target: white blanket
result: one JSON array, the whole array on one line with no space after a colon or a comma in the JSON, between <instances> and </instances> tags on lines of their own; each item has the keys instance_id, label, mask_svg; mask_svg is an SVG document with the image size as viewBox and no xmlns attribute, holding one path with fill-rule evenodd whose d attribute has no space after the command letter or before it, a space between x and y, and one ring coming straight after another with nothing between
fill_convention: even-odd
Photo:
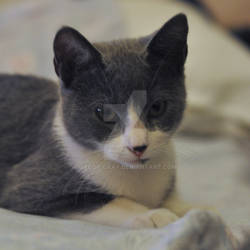
<instances>
[{"instance_id":1,"label":"white blanket","mask_svg":"<svg viewBox=\"0 0 250 250\"><path fill-rule=\"evenodd\" d=\"M0 250L31 250L35 249L50 250L69 250L67 249L81 250L160 250L233 250L232 242L225 230L225 227L218 217L209 213L201 212L192 212L179 221L161 229L128 230L92 224L85 222L54 219L28 215L18 214L6 210L0 209Z\"/></svg>"}]
</instances>

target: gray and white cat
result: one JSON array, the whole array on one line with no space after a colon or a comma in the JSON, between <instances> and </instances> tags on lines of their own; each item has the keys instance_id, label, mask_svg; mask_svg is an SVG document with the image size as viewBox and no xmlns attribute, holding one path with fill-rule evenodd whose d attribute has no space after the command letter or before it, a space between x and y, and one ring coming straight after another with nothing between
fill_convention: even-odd
<instances>
[{"instance_id":1,"label":"gray and white cat","mask_svg":"<svg viewBox=\"0 0 250 250\"><path fill-rule=\"evenodd\" d=\"M56 72L60 79L60 88L56 83L43 79L30 76L12 75L0 75L0 206L6 208L25 213L80 219L108 225L134 228L163 226L183 215L190 207L178 198L175 183L176 178L175 159L171 138L181 121L185 106L184 65L187 54L187 43L188 25L185 15L179 14L170 20L158 31L147 37L92 44L73 28L65 27L59 30L54 41L54 62Z\"/></svg>"}]
</instances>

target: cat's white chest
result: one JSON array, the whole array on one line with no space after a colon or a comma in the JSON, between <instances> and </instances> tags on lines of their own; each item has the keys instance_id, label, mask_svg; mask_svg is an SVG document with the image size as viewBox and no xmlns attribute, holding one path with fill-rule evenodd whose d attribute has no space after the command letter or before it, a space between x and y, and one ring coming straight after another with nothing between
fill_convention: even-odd
<instances>
[{"instance_id":1,"label":"cat's white chest","mask_svg":"<svg viewBox=\"0 0 250 250\"><path fill-rule=\"evenodd\" d=\"M145 205L149 207L155 207L159 206L167 192L173 183L174 175L173 170L161 169L156 170L148 169L141 169L137 170L129 169L119 169L112 172L112 171L104 173L100 177L95 180L100 181L105 189L114 194L120 196L124 196Z\"/></svg>"},{"instance_id":2,"label":"cat's white chest","mask_svg":"<svg viewBox=\"0 0 250 250\"><path fill-rule=\"evenodd\" d=\"M150 165L146 165L139 169L130 169L122 166L118 163L111 163L110 161L106 160L99 154L86 152L79 154L76 149L71 152L71 157L72 165L82 173L84 177L99 186L106 191L114 195L126 197L137 202L145 205L149 207L155 207L159 206L165 196L174 183L175 174L175 170L173 166L169 167L167 163L169 159L163 159L164 165L160 164L158 168L149 168L154 163L149 163Z\"/></svg>"}]
</instances>

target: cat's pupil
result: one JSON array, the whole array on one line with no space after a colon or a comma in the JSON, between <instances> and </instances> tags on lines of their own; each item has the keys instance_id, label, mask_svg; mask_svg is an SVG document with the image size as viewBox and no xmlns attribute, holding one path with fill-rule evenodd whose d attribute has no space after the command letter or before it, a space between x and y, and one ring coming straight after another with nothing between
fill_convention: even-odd
<instances>
[{"instance_id":1,"label":"cat's pupil","mask_svg":"<svg viewBox=\"0 0 250 250\"><path fill-rule=\"evenodd\" d=\"M159 112L159 111L161 108L161 104L159 103L155 104L152 106L152 107L154 111L155 112Z\"/></svg>"},{"instance_id":2,"label":"cat's pupil","mask_svg":"<svg viewBox=\"0 0 250 250\"><path fill-rule=\"evenodd\" d=\"M166 102L164 101L158 101L156 102L152 105L150 110L149 113L149 117L152 118L153 118L163 115L166 109Z\"/></svg>"}]
</instances>

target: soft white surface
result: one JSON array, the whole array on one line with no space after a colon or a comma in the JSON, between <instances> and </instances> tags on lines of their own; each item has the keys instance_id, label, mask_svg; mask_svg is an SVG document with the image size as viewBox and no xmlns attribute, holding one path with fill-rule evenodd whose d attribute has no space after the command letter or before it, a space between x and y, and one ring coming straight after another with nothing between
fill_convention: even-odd
<instances>
[{"instance_id":1,"label":"soft white surface","mask_svg":"<svg viewBox=\"0 0 250 250\"><path fill-rule=\"evenodd\" d=\"M225 227L217 217L207 213L193 212L177 222L161 229L128 230L92 224L85 222L55 219L28 215L18 214L6 210L0 209L0 217L1 221L0 228L0 250L33 250L37 249L46 250L66 250L70 249L79 250L118 250L192 250L196 249L211 250L233 250L230 240L225 232Z\"/></svg>"},{"instance_id":2,"label":"soft white surface","mask_svg":"<svg viewBox=\"0 0 250 250\"><path fill-rule=\"evenodd\" d=\"M187 200L194 203L210 205L216 207L223 218L233 230L237 230L241 225L250 228L250 187L249 182L245 181L244 178L246 166L249 167L249 162L239 145L234 143L234 141L228 138L200 140L189 138L178 138L176 141L178 164L179 169L178 172L178 184L183 196Z\"/></svg>"}]
</instances>

